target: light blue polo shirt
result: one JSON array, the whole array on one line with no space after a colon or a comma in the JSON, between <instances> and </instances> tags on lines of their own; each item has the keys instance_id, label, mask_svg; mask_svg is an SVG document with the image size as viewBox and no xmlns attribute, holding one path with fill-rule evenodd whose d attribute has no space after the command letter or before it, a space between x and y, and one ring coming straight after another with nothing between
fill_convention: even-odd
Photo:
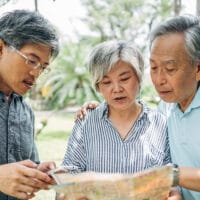
<instances>
[{"instance_id":1,"label":"light blue polo shirt","mask_svg":"<svg viewBox=\"0 0 200 200\"><path fill-rule=\"evenodd\" d=\"M171 155L172 162L181 166L197 167L200 168L200 88L199 88L194 98L189 106L184 113L180 109L177 103L169 103L161 102L158 107L158 110L167 115L167 122L168 128L169 140ZM185 200L200 200L200 192L195 192L190 190L182 189L183 196Z\"/></svg>"}]
</instances>

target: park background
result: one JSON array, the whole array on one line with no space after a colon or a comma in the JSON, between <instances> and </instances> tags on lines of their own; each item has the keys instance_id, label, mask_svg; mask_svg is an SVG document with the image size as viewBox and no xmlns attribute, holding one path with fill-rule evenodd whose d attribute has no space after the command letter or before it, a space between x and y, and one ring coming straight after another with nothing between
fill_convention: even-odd
<instances>
[{"instance_id":1,"label":"park background","mask_svg":"<svg viewBox=\"0 0 200 200\"><path fill-rule=\"evenodd\" d=\"M145 59L146 66L145 75L141 96L151 107L155 107L160 100L155 91L151 83L149 75L148 58L149 58L148 51L148 33L156 24L168 18L176 15L189 14L200 15L200 0L104 0L10 0L0 0L0 15L8 11L15 9L24 9L35 10L41 13L47 18L54 23L57 28L60 35L61 52L58 57L54 60L50 66L52 70L49 74L41 76L36 85L25 97L28 103L30 103L35 113L36 119L35 128L36 126L35 138L41 161L55 161L57 165L60 165L65 152L67 141L74 123L74 115L78 108L85 102L91 100L96 100L101 101L102 97L93 90L87 70L87 56L93 46L106 40L115 39L122 39L133 40L141 51ZM38 192L34 200L53 200L55 196L54 190L42 191Z\"/></svg>"}]
</instances>

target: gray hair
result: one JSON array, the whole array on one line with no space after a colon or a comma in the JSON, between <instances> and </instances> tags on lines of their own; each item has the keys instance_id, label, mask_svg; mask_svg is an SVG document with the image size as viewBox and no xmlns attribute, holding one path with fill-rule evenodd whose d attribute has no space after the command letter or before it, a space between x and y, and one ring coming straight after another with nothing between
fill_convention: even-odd
<instances>
[{"instance_id":1,"label":"gray hair","mask_svg":"<svg viewBox=\"0 0 200 200\"><path fill-rule=\"evenodd\" d=\"M172 33L182 33L184 34L185 46L186 52L193 62L198 61L200 60L200 18L196 16L190 15L183 15L185 16L180 16L174 17L157 26L151 33L150 36L150 46L151 48L152 43L156 38L156 37Z\"/></svg>"},{"instance_id":2,"label":"gray hair","mask_svg":"<svg viewBox=\"0 0 200 200\"><path fill-rule=\"evenodd\" d=\"M114 66L118 61L123 61L129 63L135 71L139 81L140 87L142 81L144 70L144 62L142 57L139 51L136 49L134 44L130 41L118 41L114 40L116 41L107 41L100 44L95 47L92 51L90 55L89 62L89 70L92 80L93 85L98 92L98 84L103 78Z\"/></svg>"},{"instance_id":3,"label":"gray hair","mask_svg":"<svg viewBox=\"0 0 200 200\"><path fill-rule=\"evenodd\" d=\"M13 10L15 11L8 12L3 15L0 19L0 39L2 39L8 46L11 45L18 49L22 48L25 44L43 44L50 47L51 49L51 57L55 58L58 54L59 50L59 43L58 36L56 32L56 30L52 24L40 14L37 12L25 10Z\"/></svg>"}]
</instances>

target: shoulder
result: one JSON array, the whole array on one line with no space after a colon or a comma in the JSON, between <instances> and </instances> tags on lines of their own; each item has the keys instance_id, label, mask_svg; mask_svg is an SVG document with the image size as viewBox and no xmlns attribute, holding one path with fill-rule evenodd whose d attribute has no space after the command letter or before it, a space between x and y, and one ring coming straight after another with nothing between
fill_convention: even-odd
<instances>
[{"instance_id":1,"label":"shoulder","mask_svg":"<svg viewBox=\"0 0 200 200\"><path fill-rule=\"evenodd\" d=\"M157 107L157 111L161 113L166 116L166 117L170 115L171 112L175 105L175 103L167 103L163 101L160 101L160 102Z\"/></svg>"},{"instance_id":2,"label":"shoulder","mask_svg":"<svg viewBox=\"0 0 200 200\"><path fill-rule=\"evenodd\" d=\"M104 102L102 103L97 107L94 109L89 109L88 108L87 113L83 119L79 119L78 118L77 123L83 125L90 123L98 123L103 117L106 114L107 110L107 104Z\"/></svg>"},{"instance_id":3,"label":"shoulder","mask_svg":"<svg viewBox=\"0 0 200 200\"><path fill-rule=\"evenodd\" d=\"M142 102L144 114L145 112L147 116L149 119L153 119L157 118L155 119L165 120L166 118L164 114L160 112L159 111L157 108L153 108L155 109L149 107L149 106L146 105L146 103Z\"/></svg>"}]
</instances>

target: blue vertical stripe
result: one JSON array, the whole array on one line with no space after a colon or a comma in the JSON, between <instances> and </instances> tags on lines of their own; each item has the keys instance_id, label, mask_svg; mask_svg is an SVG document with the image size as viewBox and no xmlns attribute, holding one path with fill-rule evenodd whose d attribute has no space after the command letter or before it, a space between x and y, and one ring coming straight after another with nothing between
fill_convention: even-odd
<instances>
[{"instance_id":1,"label":"blue vertical stripe","mask_svg":"<svg viewBox=\"0 0 200 200\"><path fill-rule=\"evenodd\" d=\"M164 165L170 162L170 156L167 131L166 120L164 116L155 110L149 109L144 102L140 101L143 107L143 110L138 119L135 123L129 135L124 141L112 125L108 118L108 109L106 103L102 103L99 107L94 110L89 110L87 115L84 120L80 120L75 124L67 146L67 150L62 165L74 165L79 167L81 171L90 171L112 173L133 173L144 170L151 167Z\"/></svg>"}]
</instances>

